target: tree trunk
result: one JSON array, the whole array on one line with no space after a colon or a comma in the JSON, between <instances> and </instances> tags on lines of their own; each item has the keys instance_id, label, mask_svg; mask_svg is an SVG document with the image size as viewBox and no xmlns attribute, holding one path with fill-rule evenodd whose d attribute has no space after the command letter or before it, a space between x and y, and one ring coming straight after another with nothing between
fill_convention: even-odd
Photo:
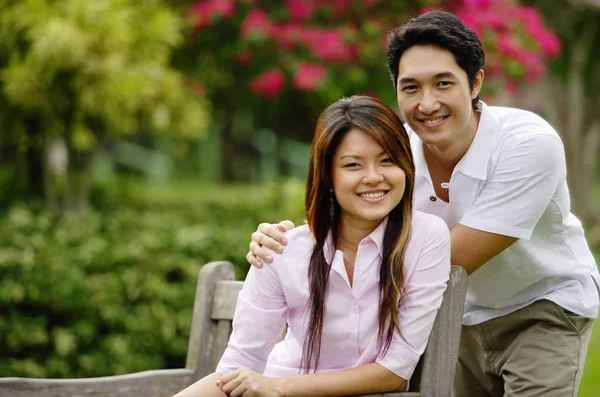
<instances>
[{"instance_id":1,"label":"tree trunk","mask_svg":"<svg viewBox=\"0 0 600 397\"><path fill-rule=\"evenodd\" d=\"M561 84L555 76L549 75L542 86L541 101L545 116L561 135L565 148L567 168L567 176L570 192L572 212L587 226L594 226L600 219L600 215L595 199L597 156L600 151L600 120L597 115L589 115L590 107L586 106L586 99L576 59L574 58L569 79L566 84ZM595 120L591 125L585 121L590 119Z\"/></svg>"},{"instance_id":2,"label":"tree trunk","mask_svg":"<svg viewBox=\"0 0 600 397\"><path fill-rule=\"evenodd\" d=\"M92 185L92 172L95 150L90 149L84 150L75 147L73 140L73 135L74 123L69 123L69 130L66 135L67 163L65 174L64 205L64 212L80 213L86 211L88 208Z\"/></svg>"},{"instance_id":3,"label":"tree trunk","mask_svg":"<svg viewBox=\"0 0 600 397\"><path fill-rule=\"evenodd\" d=\"M25 152L25 158L27 166L27 193L29 197L37 198L41 199L45 198L44 160L45 146L45 135L41 125L41 121L39 117L29 117L25 119L29 144Z\"/></svg>"},{"instance_id":4,"label":"tree trunk","mask_svg":"<svg viewBox=\"0 0 600 397\"><path fill-rule=\"evenodd\" d=\"M221 173L223 181L234 181L233 159L235 155L235 142L233 138L233 120L235 113L231 108L225 108L222 119L222 125L220 141L221 147Z\"/></svg>"}]
</instances>

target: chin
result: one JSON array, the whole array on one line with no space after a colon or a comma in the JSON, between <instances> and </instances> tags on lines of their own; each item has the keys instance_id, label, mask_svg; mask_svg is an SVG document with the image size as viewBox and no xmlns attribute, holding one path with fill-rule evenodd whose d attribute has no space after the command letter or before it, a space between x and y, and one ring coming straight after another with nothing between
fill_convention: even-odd
<instances>
[{"instance_id":1,"label":"chin","mask_svg":"<svg viewBox=\"0 0 600 397\"><path fill-rule=\"evenodd\" d=\"M384 213L370 214L364 214L362 218L366 221L371 222L380 222L388 215L390 211Z\"/></svg>"}]
</instances>

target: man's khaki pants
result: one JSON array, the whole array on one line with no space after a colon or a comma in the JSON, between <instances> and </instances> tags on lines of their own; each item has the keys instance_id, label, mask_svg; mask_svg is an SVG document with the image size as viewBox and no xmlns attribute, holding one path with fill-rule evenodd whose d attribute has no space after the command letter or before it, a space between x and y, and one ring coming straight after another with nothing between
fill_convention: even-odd
<instances>
[{"instance_id":1,"label":"man's khaki pants","mask_svg":"<svg viewBox=\"0 0 600 397\"><path fill-rule=\"evenodd\" d=\"M515 396L522 397L542 396L547 397L576 397L590 340L592 320L566 311L555 303L547 300L540 300L513 313L472 326L462 326L459 355L454 386L454 397L511 397Z\"/></svg>"}]
</instances>

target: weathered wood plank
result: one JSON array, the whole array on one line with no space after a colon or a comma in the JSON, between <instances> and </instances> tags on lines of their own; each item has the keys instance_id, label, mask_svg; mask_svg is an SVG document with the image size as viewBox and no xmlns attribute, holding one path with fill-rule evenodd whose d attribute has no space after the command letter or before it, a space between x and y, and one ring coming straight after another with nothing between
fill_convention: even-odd
<instances>
[{"instance_id":1,"label":"weathered wood plank","mask_svg":"<svg viewBox=\"0 0 600 397\"><path fill-rule=\"evenodd\" d=\"M0 397L109 397L137 397L141 396L154 397L170 397L176 392L186 387L192 383L193 371L188 369L174 369L172 370L155 370L123 375L92 378L72 379L56 379L10 378L0 378Z\"/></svg>"},{"instance_id":2,"label":"weathered wood plank","mask_svg":"<svg viewBox=\"0 0 600 397\"><path fill-rule=\"evenodd\" d=\"M213 360L213 370L216 368L227 346L232 329L232 321L228 320L219 320L217 324L217 329L215 339L214 353Z\"/></svg>"},{"instance_id":3,"label":"weathered wood plank","mask_svg":"<svg viewBox=\"0 0 600 397\"><path fill-rule=\"evenodd\" d=\"M186 364L186 368L194 370L194 381L214 372L215 341L217 329L217 322L212 319L211 316L214 299L215 287L220 281L233 280L235 275L234 269L231 263L223 261L218 262L211 262L203 266L199 274L194 305L193 315Z\"/></svg>"},{"instance_id":4,"label":"weathered wood plank","mask_svg":"<svg viewBox=\"0 0 600 397\"><path fill-rule=\"evenodd\" d=\"M447 289L444 294L442 305L438 313L425 351L411 381L410 391L417 391L412 388L416 385L422 397L451 397L455 370L458 353L467 282L467 275L463 268L453 265Z\"/></svg>"},{"instance_id":5,"label":"weathered wood plank","mask_svg":"<svg viewBox=\"0 0 600 397\"><path fill-rule=\"evenodd\" d=\"M243 286L243 281L221 281L216 286L214 299L212 307L211 318L214 320L232 320L233 318L237 301L238 295Z\"/></svg>"}]
</instances>

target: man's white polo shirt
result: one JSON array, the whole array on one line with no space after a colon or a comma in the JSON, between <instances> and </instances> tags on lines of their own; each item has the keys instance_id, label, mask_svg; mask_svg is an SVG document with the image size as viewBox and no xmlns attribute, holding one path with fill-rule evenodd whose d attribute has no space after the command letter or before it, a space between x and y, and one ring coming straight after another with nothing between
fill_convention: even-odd
<instances>
[{"instance_id":1,"label":"man's white polo shirt","mask_svg":"<svg viewBox=\"0 0 600 397\"><path fill-rule=\"evenodd\" d=\"M469 278L463 325L474 325L515 311L541 299L551 300L565 309L589 318L597 318L599 302L600 278L595 261L585 240L581 223L570 211L570 200L567 186L564 148L558 135L548 123L533 113L512 108L490 107L480 102L481 117L474 141L465 155L456 166L449 182L449 204L437 198L423 154L422 141L407 125L416 167L415 209L439 216L445 220L450 229L458 223L471 228L518 238L517 242L471 274Z\"/></svg>"}]
</instances>

